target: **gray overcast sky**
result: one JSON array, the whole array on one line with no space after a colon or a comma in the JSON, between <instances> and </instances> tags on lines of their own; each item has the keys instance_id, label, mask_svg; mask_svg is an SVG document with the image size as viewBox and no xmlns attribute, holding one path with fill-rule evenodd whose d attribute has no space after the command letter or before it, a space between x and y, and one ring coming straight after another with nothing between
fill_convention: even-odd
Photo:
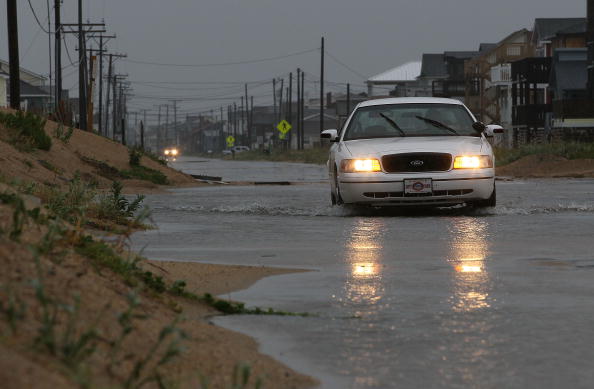
<instances>
[{"instance_id":1,"label":"gray overcast sky","mask_svg":"<svg viewBox=\"0 0 594 389\"><path fill-rule=\"evenodd\" d=\"M327 81L356 83L361 90L364 79L355 73L371 76L408 61L419 60L423 52L442 52L446 50L476 50L480 42L496 42L517 29L531 28L536 17L586 17L586 0L357 0L136 0L83 0L84 16L92 21L105 20L109 33L116 33L119 38L109 43L108 48L114 51L127 53L130 60L185 64L221 63L273 57L319 47L320 36L325 35L328 52L353 69L354 73L327 57ZM283 75L300 67L313 77L319 76L319 52L315 51L279 60L234 66L185 68L153 66L121 61L117 63L117 71L129 74L133 81L247 81L266 80ZM137 95L170 97L187 96L202 96L205 100L181 103L182 112L191 112L230 103L226 101L208 99L215 96L240 96L242 87L230 85L195 85L163 84L159 87L135 84L134 91ZM21 65L39 73L48 74L48 39L35 22L26 0L19 0L19 21ZM3 1L0 10L0 58L7 58L6 7ZM76 22L77 0L63 0L63 22ZM250 94L257 96L256 103L263 103L270 99L271 89L268 85L250 86ZM30 0L41 21L47 23L46 0ZM150 108L161 101L135 97L130 108ZM76 96L76 72L65 79L64 85ZM67 40L71 55L76 57L74 36L69 36ZM64 70L66 76L74 71L72 67ZM69 63L65 55L63 65ZM313 94L316 85L310 85Z\"/></svg>"}]
</instances>

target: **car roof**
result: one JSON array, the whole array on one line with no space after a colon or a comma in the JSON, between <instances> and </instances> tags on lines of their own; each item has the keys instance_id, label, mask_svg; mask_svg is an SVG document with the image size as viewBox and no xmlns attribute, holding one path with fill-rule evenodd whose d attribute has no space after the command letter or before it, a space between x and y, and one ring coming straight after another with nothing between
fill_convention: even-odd
<instances>
[{"instance_id":1,"label":"car roof","mask_svg":"<svg viewBox=\"0 0 594 389\"><path fill-rule=\"evenodd\" d=\"M464 105L459 100L446 98L424 97L401 97L397 98L388 98L368 100L359 103L357 107L362 107L382 105L403 104L442 104L447 104Z\"/></svg>"}]
</instances>

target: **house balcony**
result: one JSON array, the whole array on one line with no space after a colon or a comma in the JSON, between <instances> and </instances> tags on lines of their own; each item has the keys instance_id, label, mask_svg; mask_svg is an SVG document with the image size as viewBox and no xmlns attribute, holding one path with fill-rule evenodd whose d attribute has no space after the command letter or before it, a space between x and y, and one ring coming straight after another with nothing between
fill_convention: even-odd
<instances>
[{"instance_id":1,"label":"house balcony","mask_svg":"<svg viewBox=\"0 0 594 389\"><path fill-rule=\"evenodd\" d=\"M512 79L512 75L511 64L507 63L508 64L503 64L495 66L491 68L491 83L495 85L507 84L511 83Z\"/></svg>"},{"instance_id":2,"label":"house balcony","mask_svg":"<svg viewBox=\"0 0 594 389\"><path fill-rule=\"evenodd\" d=\"M594 100L586 99L568 99L566 100L560 100L554 101L552 106L555 117L560 119L573 118L594 118Z\"/></svg>"},{"instance_id":3,"label":"house balcony","mask_svg":"<svg viewBox=\"0 0 594 389\"><path fill-rule=\"evenodd\" d=\"M532 84L548 84L551 68L552 58L548 57L532 57L510 63L511 64L511 77L514 82L520 82Z\"/></svg>"},{"instance_id":4,"label":"house balcony","mask_svg":"<svg viewBox=\"0 0 594 389\"><path fill-rule=\"evenodd\" d=\"M528 105L519 105L513 107L512 118L512 126L524 126L536 128L544 128L546 113L551 112L552 108L551 104L532 104Z\"/></svg>"}]
</instances>

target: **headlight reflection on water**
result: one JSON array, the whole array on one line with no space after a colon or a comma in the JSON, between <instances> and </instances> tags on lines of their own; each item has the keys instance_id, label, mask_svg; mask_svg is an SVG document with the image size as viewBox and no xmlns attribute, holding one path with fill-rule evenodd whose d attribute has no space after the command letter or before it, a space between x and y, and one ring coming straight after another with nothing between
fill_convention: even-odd
<instances>
[{"instance_id":1,"label":"headlight reflection on water","mask_svg":"<svg viewBox=\"0 0 594 389\"><path fill-rule=\"evenodd\" d=\"M449 230L455 238L451 241L449 262L453 265L455 271L453 275L453 293L450 298L453 310L463 312L490 307L491 301L489 294L491 281L486 266L486 258L488 254L488 223L474 218L463 218L453 222Z\"/></svg>"},{"instance_id":2,"label":"headlight reflection on water","mask_svg":"<svg viewBox=\"0 0 594 389\"><path fill-rule=\"evenodd\" d=\"M385 226L383 220L371 219L358 219L350 232L350 236L347 240L346 251L346 260L350 266L350 271L345 286L345 294L347 299L354 303L374 303L380 300L384 292L381 281L382 277L381 273L383 256L383 235L385 230Z\"/></svg>"}]
</instances>

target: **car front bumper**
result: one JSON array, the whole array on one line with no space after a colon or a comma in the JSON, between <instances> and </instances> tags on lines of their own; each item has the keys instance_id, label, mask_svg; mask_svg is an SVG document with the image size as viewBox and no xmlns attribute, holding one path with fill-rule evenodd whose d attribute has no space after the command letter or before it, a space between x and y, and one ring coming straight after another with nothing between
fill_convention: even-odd
<instances>
[{"instance_id":1,"label":"car front bumper","mask_svg":"<svg viewBox=\"0 0 594 389\"><path fill-rule=\"evenodd\" d=\"M343 173L339 178L340 195L345 203L375 206L437 205L453 205L471 201L488 199L494 191L494 169L487 169L465 170L435 173L429 172L425 173L405 174L372 173L368 174L353 173L349 174ZM404 180L426 178L432 179L432 193L426 194L404 194Z\"/></svg>"}]
</instances>

